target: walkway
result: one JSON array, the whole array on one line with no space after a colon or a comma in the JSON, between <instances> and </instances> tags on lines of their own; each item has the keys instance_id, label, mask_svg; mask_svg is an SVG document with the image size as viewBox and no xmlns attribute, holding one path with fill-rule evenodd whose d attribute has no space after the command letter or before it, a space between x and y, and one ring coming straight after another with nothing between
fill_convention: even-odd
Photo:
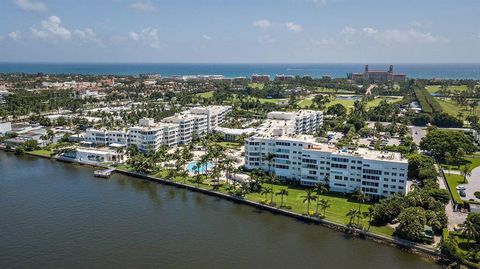
<instances>
[{"instance_id":1,"label":"walkway","mask_svg":"<svg viewBox=\"0 0 480 269\"><path fill-rule=\"evenodd\" d=\"M371 91L376 87L378 86L375 84L371 84L367 89L365 94L367 95L371 95L372 94Z\"/></svg>"}]
</instances>

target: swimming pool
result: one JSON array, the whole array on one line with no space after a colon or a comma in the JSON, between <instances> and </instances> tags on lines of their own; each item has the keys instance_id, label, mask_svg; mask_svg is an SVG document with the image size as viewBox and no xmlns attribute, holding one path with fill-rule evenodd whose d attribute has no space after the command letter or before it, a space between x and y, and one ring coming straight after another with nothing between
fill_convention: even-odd
<instances>
[{"instance_id":1,"label":"swimming pool","mask_svg":"<svg viewBox=\"0 0 480 269\"><path fill-rule=\"evenodd\" d=\"M187 169L188 171L193 173L196 171L197 171L201 174L205 173L206 169L207 171L211 169L212 169L214 165L210 162L204 163L199 167L201 168L195 168L197 162L194 162L194 161L187 164Z\"/></svg>"}]
</instances>

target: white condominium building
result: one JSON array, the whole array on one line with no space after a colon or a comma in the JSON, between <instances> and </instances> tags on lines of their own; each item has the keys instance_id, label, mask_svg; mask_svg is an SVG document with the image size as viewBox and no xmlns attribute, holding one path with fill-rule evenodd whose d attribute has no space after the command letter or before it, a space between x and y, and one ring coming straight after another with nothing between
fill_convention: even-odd
<instances>
[{"instance_id":1,"label":"white condominium building","mask_svg":"<svg viewBox=\"0 0 480 269\"><path fill-rule=\"evenodd\" d=\"M87 129L84 140L95 144L106 145L114 144L131 145L136 145L138 149L145 152L150 149L157 150L161 145L174 146L177 144L177 137L178 125L166 123L154 123L152 119L145 119L140 119L139 126L129 127L128 129L118 130L96 129Z\"/></svg>"},{"instance_id":2,"label":"white condominium building","mask_svg":"<svg viewBox=\"0 0 480 269\"><path fill-rule=\"evenodd\" d=\"M198 115L186 113L180 113L182 114L177 114L173 116L163 119L162 122L169 123L178 124L178 131L177 136L178 140L178 144L186 144L191 142L194 134L199 137L203 137L207 132L207 115Z\"/></svg>"},{"instance_id":3,"label":"white condominium building","mask_svg":"<svg viewBox=\"0 0 480 269\"><path fill-rule=\"evenodd\" d=\"M87 129L84 140L95 144L106 145L114 144L131 145L136 145L142 151L148 151L149 149L158 150L162 144L170 147L191 142L194 134L201 137L206 133L212 131L214 127L209 126L218 126L224 122L226 114L231 111L231 106L209 106L207 107L195 108L164 119L159 123L155 123L153 119L148 118L144 118L139 121L139 126L135 126L120 130L94 129Z\"/></svg>"},{"instance_id":4,"label":"white condominium building","mask_svg":"<svg viewBox=\"0 0 480 269\"><path fill-rule=\"evenodd\" d=\"M129 145L136 145L140 151L146 152L150 149L153 150L157 150L163 145L170 147L177 146L177 139L178 125L174 124L164 123L159 123L152 126L145 126L131 127L128 134L129 138Z\"/></svg>"},{"instance_id":5,"label":"white condominium building","mask_svg":"<svg viewBox=\"0 0 480 269\"><path fill-rule=\"evenodd\" d=\"M192 108L186 112L188 113L198 115L206 115L207 117L207 128L208 132L214 131L213 130L224 122L227 114L232 111L232 107L230 106L208 106L206 107L198 107Z\"/></svg>"},{"instance_id":6,"label":"white condominium building","mask_svg":"<svg viewBox=\"0 0 480 269\"><path fill-rule=\"evenodd\" d=\"M323 124L323 112L319 111L309 110L300 110L296 112L271 112L267 114L267 120L261 127L265 132L269 129L283 129L283 134L286 135L308 133L313 133L317 131Z\"/></svg>"},{"instance_id":7,"label":"white condominium building","mask_svg":"<svg viewBox=\"0 0 480 269\"><path fill-rule=\"evenodd\" d=\"M325 183L329 185L331 191L349 193L357 189L361 189L367 194L374 197L388 196L395 193L406 194L408 163L399 153L374 151L362 148L351 150L337 149L329 144L317 143L313 137L308 135L286 136L265 135L252 137L245 141L245 168L250 170L257 169L268 171L270 163L264 159L268 154L273 154L274 158L270 165L270 169L282 180L290 180L299 182L303 185L313 186L319 183Z\"/></svg>"}]
</instances>

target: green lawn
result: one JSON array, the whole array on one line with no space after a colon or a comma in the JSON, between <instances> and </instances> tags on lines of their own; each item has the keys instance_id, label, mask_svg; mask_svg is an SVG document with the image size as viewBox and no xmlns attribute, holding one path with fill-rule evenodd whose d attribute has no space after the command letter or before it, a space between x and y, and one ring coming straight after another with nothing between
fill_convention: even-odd
<instances>
[{"instance_id":1,"label":"green lawn","mask_svg":"<svg viewBox=\"0 0 480 269\"><path fill-rule=\"evenodd\" d=\"M241 143L233 142L214 142L217 144L222 146L226 148L237 149L241 147L242 145Z\"/></svg>"},{"instance_id":2,"label":"green lawn","mask_svg":"<svg viewBox=\"0 0 480 269\"><path fill-rule=\"evenodd\" d=\"M333 194L326 195L322 195L320 199L326 199L330 201L331 207L326 210L326 219L341 224L346 224L350 221L346 215L349 210L353 208L358 209L358 203L354 201L350 201L345 197ZM274 192L278 192L280 189L284 188L288 189L289 195L285 197L286 205L291 207L291 211L298 213L306 213L307 204L303 203L303 197L306 193L304 189L295 188L290 186L282 185L273 185ZM393 228L386 226L377 227L373 225L370 230L373 232L389 236L393 236ZM265 196L258 193L247 194L246 199L258 202L260 202L265 199ZM279 206L282 197L274 195L274 202ZM362 211L366 210L369 205L362 205ZM368 225L367 220L361 222L366 228ZM315 210L315 205L313 201L310 210Z\"/></svg>"},{"instance_id":3,"label":"green lawn","mask_svg":"<svg viewBox=\"0 0 480 269\"><path fill-rule=\"evenodd\" d=\"M35 155L50 157L53 152L54 151L46 150L37 150L33 151L27 152L28 154Z\"/></svg>"},{"instance_id":4,"label":"green lawn","mask_svg":"<svg viewBox=\"0 0 480 269\"><path fill-rule=\"evenodd\" d=\"M262 83L251 83L247 85L250 87L256 89L262 90L264 88L264 84Z\"/></svg>"},{"instance_id":5,"label":"green lawn","mask_svg":"<svg viewBox=\"0 0 480 269\"><path fill-rule=\"evenodd\" d=\"M399 101L403 98L399 96L391 96L385 97L387 96L380 96L382 97L378 97L371 101L367 102L366 108L369 109L378 106L383 99L385 99L390 103L394 103ZM353 107L355 100L350 100L336 99L326 104L327 108L336 104L340 104L347 108Z\"/></svg>"},{"instance_id":6,"label":"green lawn","mask_svg":"<svg viewBox=\"0 0 480 269\"><path fill-rule=\"evenodd\" d=\"M212 98L214 93L214 91L207 91L209 92L198 93L195 95L205 98Z\"/></svg>"},{"instance_id":7,"label":"green lawn","mask_svg":"<svg viewBox=\"0 0 480 269\"><path fill-rule=\"evenodd\" d=\"M463 176L455 174L451 174L445 173L445 176L447 180L448 186L452 194L454 200L458 203L462 204L463 202L456 189L457 186L463 184L465 184L463 177Z\"/></svg>"},{"instance_id":8,"label":"green lawn","mask_svg":"<svg viewBox=\"0 0 480 269\"><path fill-rule=\"evenodd\" d=\"M257 99L261 102L259 103L272 103L276 104L287 101L287 99L281 98L259 98Z\"/></svg>"},{"instance_id":9,"label":"green lawn","mask_svg":"<svg viewBox=\"0 0 480 269\"><path fill-rule=\"evenodd\" d=\"M473 169L480 166L480 155L472 155L464 158L465 162L465 164L469 163L472 169ZM444 169L451 170L461 170L462 164L460 166L452 164L453 165L442 164L442 166Z\"/></svg>"},{"instance_id":10,"label":"green lawn","mask_svg":"<svg viewBox=\"0 0 480 269\"><path fill-rule=\"evenodd\" d=\"M448 86L448 89L453 92L459 92L466 91L467 89L467 85L462 85L458 86ZM439 91L441 87L442 86L436 85L429 85L431 86L427 86L426 88L429 93L435 93Z\"/></svg>"},{"instance_id":11,"label":"green lawn","mask_svg":"<svg viewBox=\"0 0 480 269\"><path fill-rule=\"evenodd\" d=\"M313 99L314 98L311 97L307 98L301 100L296 104L301 108L306 108L310 107L313 103Z\"/></svg>"},{"instance_id":12,"label":"green lawn","mask_svg":"<svg viewBox=\"0 0 480 269\"><path fill-rule=\"evenodd\" d=\"M460 112L465 116L466 116L472 112L471 108L466 106L463 106L457 103L456 103L449 99L444 99L439 97L435 97L441 107L443 111L453 116L457 116ZM477 115L479 115L480 117L480 109L477 109Z\"/></svg>"},{"instance_id":13,"label":"green lawn","mask_svg":"<svg viewBox=\"0 0 480 269\"><path fill-rule=\"evenodd\" d=\"M337 89L339 90L327 88L321 87L316 87L315 92L318 93L331 93L348 94L352 94L355 92L347 90L343 89Z\"/></svg>"},{"instance_id":14,"label":"green lawn","mask_svg":"<svg viewBox=\"0 0 480 269\"><path fill-rule=\"evenodd\" d=\"M339 104L343 105L344 107L348 109L348 108L353 107L354 103L354 100L345 100L335 99L326 104L326 106L327 108L334 105Z\"/></svg>"},{"instance_id":15,"label":"green lawn","mask_svg":"<svg viewBox=\"0 0 480 269\"><path fill-rule=\"evenodd\" d=\"M401 101L403 97L399 96L390 96L386 97L384 96L380 96L382 97L378 97L373 100L368 102L367 105L367 109L378 106L382 100L386 99L388 103L393 103Z\"/></svg>"}]
</instances>

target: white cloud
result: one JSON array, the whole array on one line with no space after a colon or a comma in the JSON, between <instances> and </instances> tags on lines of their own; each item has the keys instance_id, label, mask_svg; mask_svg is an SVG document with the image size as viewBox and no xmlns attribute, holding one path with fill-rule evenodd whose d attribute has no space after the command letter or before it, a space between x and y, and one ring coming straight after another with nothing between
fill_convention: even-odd
<instances>
[{"instance_id":1,"label":"white cloud","mask_svg":"<svg viewBox=\"0 0 480 269\"><path fill-rule=\"evenodd\" d=\"M431 27L433 23L431 21L427 21L423 20L422 21L418 20L412 20L410 23L411 27L416 28L429 28Z\"/></svg>"},{"instance_id":2,"label":"white cloud","mask_svg":"<svg viewBox=\"0 0 480 269\"><path fill-rule=\"evenodd\" d=\"M266 35L259 36L257 39L259 43L264 44L270 44L275 42L276 41L273 37L268 34L264 34Z\"/></svg>"},{"instance_id":3,"label":"white cloud","mask_svg":"<svg viewBox=\"0 0 480 269\"><path fill-rule=\"evenodd\" d=\"M291 22L287 22L285 25L288 30L296 32L302 31L303 29L302 25Z\"/></svg>"},{"instance_id":4,"label":"white cloud","mask_svg":"<svg viewBox=\"0 0 480 269\"><path fill-rule=\"evenodd\" d=\"M373 35L379 32L378 31L378 30L375 29L370 27L366 27L362 29L363 32L369 35Z\"/></svg>"},{"instance_id":5,"label":"white cloud","mask_svg":"<svg viewBox=\"0 0 480 269\"><path fill-rule=\"evenodd\" d=\"M213 39L211 36L205 34L201 36L203 37L202 38L209 41Z\"/></svg>"},{"instance_id":6,"label":"white cloud","mask_svg":"<svg viewBox=\"0 0 480 269\"><path fill-rule=\"evenodd\" d=\"M99 39L96 33L95 33L93 29L86 27L88 28L82 29L84 30L78 29L77 29L72 33L81 40L87 42L92 42L102 47L104 46L104 44L100 38Z\"/></svg>"},{"instance_id":7,"label":"white cloud","mask_svg":"<svg viewBox=\"0 0 480 269\"><path fill-rule=\"evenodd\" d=\"M140 11L147 12L151 12L156 11L156 7L149 1L145 1L147 2L135 2L128 6L132 9L134 9Z\"/></svg>"},{"instance_id":8,"label":"white cloud","mask_svg":"<svg viewBox=\"0 0 480 269\"><path fill-rule=\"evenodd\" d=\"M140 35L135 32L130 32L128 33L130 37L130 38L136 41L140 40Z\"/></svg>"},{"instance_id":9,"label":"white cloud","mask_svg":"<svg viewBox=\"0 0 480 269\"><path fill-rule=\"evenodd\" d=\"M47 10L47 5L42 2L38 1L26 0L15 0L16 5L22 9L26 10L39 11L43 11Z\"/></svg>"},{"instance_id":10,"label":"white cloud","mask_svg":"<svg viewBox=\"0 0 480 269\"><path fill-rule=\"evenodd\" d=\"M12 40L17 41L20 39L20 32L16 31L11 31L13 32L8 33L8 35Z\"/></svg>"},{"instance_id":11,"label":"white cloud","mask_svg":"<svg viewBox=\"0 0 480 269\"><path fill-rule=\"evenodd\" d=\"M441 38L435 36L429 32L422 32L412 29L405 31L393 29L394 30L387 30L383 33L383 37L388 41L399 43L407 44L418 43L435 43L447 41L445 39Z\"/></svg>"},{"instance_id":12,"label":"white cloud","mask_svg":"<svg viewBox=\"0 0 480 269\"><path fill-rule=\"evenodd\" d=\"M436 43L447 42L448 40L444 38L438 37L429 32L423 32L415 29L403 30L396 29L378 30L374 28L370 27L366 27L358 30L355 28L347 26L339 33L343 37L343 41L347 43L353 43L374 41L382 43L402 44L406 45L413 44L417 44Z\"/></svg>"},{"instance_id":13,"label":"white cloud","mask_svg":"<svg viewBox=\"0 0 480 269\"><path fill-rule=\"evenodd\" d=\"M304 1L310 2L318 6L323 6L325 5L330 1L326 0L306 0Z\"/></svg>"},{"instance_id":14,"label":"white cloud","mask_svg":"<svg viewBox=\"0 0 480 269\"><path fill-rule=\"evenodd\" d=\"M308 40L312 45L316 46L323 47L331 45L335 43L335 41L331 39L323 38L319 39L311 38Z\"/></svg>"},{"instance_id":15,"label":"white cloud","mask_svg":"<svg viewBox=\"0 0 480 269\"><path fill-rule=\"evenodd\" d=\"M260 28L261 29L265 29L269 28L273 26L273 23L266 19L261 19L263 20L257 20L252 23L254 27Z\"/></svg>"},{"instance_id":16,"label":"white cloud","mask_svg":"<svg viewBox=\"0 0 480 269\"><path fill-rule=\"evenodd\" d=\"M69 40L71 37L71 31L61 25L61 19L56 16L51 16L46 20L41 20L41 29L39 30L31 26L31 30L34 37L44 39L51 39L55 40L58 39Z\"/></svg>"},{"instance_id":17,"label":"white cloud","mask_svg":"<svg viewBox=\"0 0 480 269\"><path fill-rule=\"evenodd\" d=\"M150 45L151 47L156 48L160 48L161 46L160 39L158 35L158 30L155 28L148 27L138 32L129 32L128 34L131 39L135 41L142 41Z\"/></svg>"},{"instance_id":18,"label":"white cloud","mask_svg":"<svg viewBox=\"0 0 480 269\"><path fill-rule=\"evenodd\" d=\"M355 33L356 33L356 29L352 27L348 26L347 26L343 28L341 32L342 35L351 35Z\"/></svg>"}]
</instances>

